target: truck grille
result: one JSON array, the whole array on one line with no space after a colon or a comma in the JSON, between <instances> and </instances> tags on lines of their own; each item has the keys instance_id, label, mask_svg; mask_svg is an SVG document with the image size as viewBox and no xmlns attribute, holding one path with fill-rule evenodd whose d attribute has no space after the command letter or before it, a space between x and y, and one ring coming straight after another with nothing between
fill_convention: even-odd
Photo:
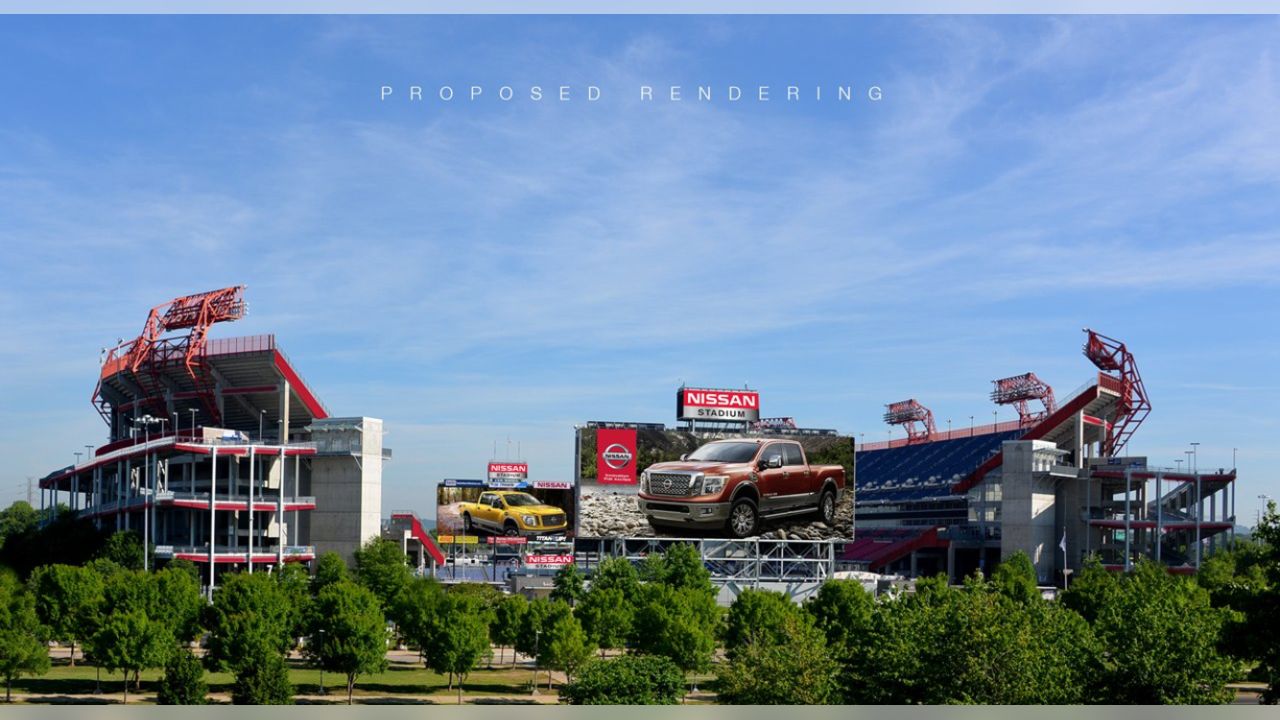
<instances>
[{"instance_id":1,"label":"truck grille","mask_svg":"<svg viewBox=\"0 0 1280 720\"><path fill-rule=\"evenodd\" d=\"M692 475L681 473L652 473L649 479L649 492L655 495L678 496L689 496L692 480Z\"/></svg>"},{"instance_id":2,"label":"truck grille","mask_svg":"<svg viewBox=\"0 0 1280 720\"><path fill-rule=\"evenodd\" d=\"M552 515L546 515L541 517L541 526L548 527L557 526L564 523L566 517L562 514L554 514Z\"/></svg>"}]
</instances>

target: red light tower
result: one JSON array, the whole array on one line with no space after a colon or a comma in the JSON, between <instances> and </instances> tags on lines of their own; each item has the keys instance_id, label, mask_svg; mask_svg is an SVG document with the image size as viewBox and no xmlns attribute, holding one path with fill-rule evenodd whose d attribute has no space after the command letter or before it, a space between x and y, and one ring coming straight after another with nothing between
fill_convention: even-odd
<instances>
[{"instance_id":1,"label":"red light tower","mask_svg":"<svg viewBox=\"0 0 1280 720\"><path fill-rule=\"evenodd\" d=\"M1113 373L1120 386L1120 398L1112 424L1112 429L1103 448L1104 456L1112 457L1116 456L1150 412L1151 406L1134 358L1123 343L1086 328L1088 336L1083 352L1098 369L1104 372Z\"/></svg>"},{"instance_id":2,"label":"red light tower","mask_svg":"<svg viewBox=\"0 0 1280 720\"><path fill-rule=\"evenodd\" d=\"M993 381L994 388L991 394L992 401L999 405L1014 405L1018 411L1020 427L1025 427L1045 418L1056 410L1056 402L1052 387L1038 378L1034 373L1030 373L996 380ZM1042 402L1043 410L1036 412L1031 410L1029 404L1033 399Z\"/></svg>"},{"instance_id":3,"label":"red light tower","mask_svg":"<svg viewBox=\"0 0 1280 720\"><path fill-rule=\"evenodd\" d=\"M909 443L919 442L928 440L936 431L933 415L931 411L914 399L887 404L883 420L890 425L903 425L907 433ZM921 427L917 427L916 423L920 423Z\"/></svg>"}]
</instances>

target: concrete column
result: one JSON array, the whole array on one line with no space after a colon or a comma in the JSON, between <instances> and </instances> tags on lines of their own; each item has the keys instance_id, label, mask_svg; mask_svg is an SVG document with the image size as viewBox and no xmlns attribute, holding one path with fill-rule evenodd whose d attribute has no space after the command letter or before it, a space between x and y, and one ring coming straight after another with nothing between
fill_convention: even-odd
<instances>
[{"instance_id":1,"label":"concrete column","mask_svg":"<svg viewBox=\"0 0 1280 720\"><path fill-rule=\"evenodd\" d=\"M284 524L285 519L284 506L285 467L286 457L285 448L282 441L279 453L279 473L280 481L275 518L279 536L278 539L277 566L282 569L284 562L284 550L287 538L287 530Z\"/></svg>"},{"instance_id":2,"label":"concrete column","mask_svg":"<svg viewBox=\"0 0 1280 720\"><path fill-rule=\"evenodd\" d=\"M1161 502L1163 495L1163 488L1162 483L1163 475L1163 471L1157 470L1155 478L1156 496L1156 520L1157 524L1154 555L1157 563L1161 563L1163 530L1163 510Z\"/></svg>"},{"instance_id":3,"label":"concrete column","mask_svg":"<svg viewBox=\"0 0 1280 720\"><path fill-rule=\"evenodd\" d=\"M1078 411L1073 418L1074 425L1073 442L1073 457L1075 461L1075 467L1078 469L1085 467L1084 458L1084 430L1083 411Z\"/></svg>"},{"instance_id":4,"label":"concrete column","mask_svg":"<svg viewBox=\"0 0 1280 720\"><path fill-rule=\"evenodd\" d=\"M254 511L253 505L254 487L256 480L256 450L255 446L250 446L249 451L248 504L248 532L247 551L246 555L249 574L253 573L253 555Z\"/></svg>"},{"instance_id":5,"label":"concrete column","mask_svg":"<svg viewBox=\"0 0 1280 720\"><path fill-rule=\"evenodd\" d=\"M208 587L209 602L212 602L214 589L216 558L215 550L216 544L215 530L216 522L216 483L217 461L217 449L215 445L211 450L211 469L209 503L209 530L208 534L209 550L209 564Z\"/></svg>"}]
</instances>

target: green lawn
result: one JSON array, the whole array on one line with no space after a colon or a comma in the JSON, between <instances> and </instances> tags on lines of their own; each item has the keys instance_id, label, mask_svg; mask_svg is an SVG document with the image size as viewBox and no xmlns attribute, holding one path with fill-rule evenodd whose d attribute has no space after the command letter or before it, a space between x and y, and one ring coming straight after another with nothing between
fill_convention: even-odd
<instances>
[{"instance_id":1,"label":"green lawn","mask_svg":"<svg viewBox=\"0 0 1280 720\"><path fill-rule=\"evenodd\" d=\"M75 696L93 695L96 686L97 668L81 661L73 669L63 660L55 660L49 672L40 677L25 677L13 682L13 693L40 696L28 698L26 702L41 703L72 702L120 702L122 698L122 674L103 671L101 675L101 696L85 698ZM422 696L424 702L456 703L456 690L448 690L446 678L419 665L393 662L385 673L357 678L354 694L357 698L371 699L379 697L406 695ZM476 669L463 685L464 697L476 698L488 696L517 698L529 696L530 669L526 668L505 668L490 670ZM289 659L290 674L296 695L317 695L319 690L320 672L295 659ZM141 696L130 687L129 702L154 702L156 683L163 673L159 669L143 672ZM329 702L345 701L345 678L330 672L325 672L324 683ZM228 672L205 673L211 694L229 694L233 678ZM546 673L541 672L541 695L555 697L555 690L546 691Z\"/></svg>"}]
</instances>

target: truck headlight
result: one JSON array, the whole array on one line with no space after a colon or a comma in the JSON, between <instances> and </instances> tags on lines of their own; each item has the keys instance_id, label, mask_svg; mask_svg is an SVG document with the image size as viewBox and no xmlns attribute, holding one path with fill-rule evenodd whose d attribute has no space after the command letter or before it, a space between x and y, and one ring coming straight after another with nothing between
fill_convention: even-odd
<instances>
[{"instance_id":1,"label":"truck headlight","mask_svg":"<svg viewBox=\"0 0 1280 720\"><path fill-rule=\"evenodd\" d=\"M702 494L716 494L722 491L728 479L726 476L722 476L708 475L703 478L702 483Z\"/></svg>"},{"instance_id":2,"label":"truck headlight","mask_svg":"<svg viewBox=\"0 0 1280 720\"><path fill-rule=\"evenodd\" d=\"M649 487L649 473L647 469L646 471L641 472L639 480L639 490L644 493L648 493Z\"/></svg>"},{"instance_id":3,"label":"truck headlight","mask_svg":"<svg viewBox=\"0 0 1280 720\"><path fill-rule=\"evenodd\" d=\"M538 524L536 516L530 515L525 515L521 517L523 521L526 526L537 526Z\"/></svg>"}]
</instances>

